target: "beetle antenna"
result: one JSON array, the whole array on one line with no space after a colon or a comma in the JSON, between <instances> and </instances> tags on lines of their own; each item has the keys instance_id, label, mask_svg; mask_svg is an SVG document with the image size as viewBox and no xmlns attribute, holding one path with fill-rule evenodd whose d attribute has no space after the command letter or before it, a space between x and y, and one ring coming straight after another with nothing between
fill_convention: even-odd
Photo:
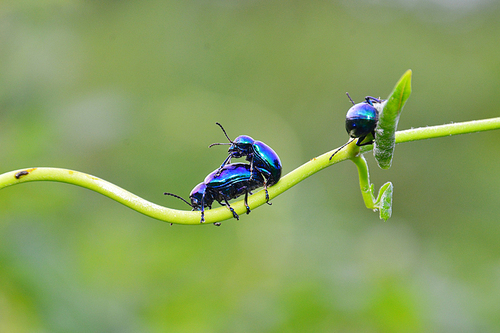
<instances>
[{"instance_id":1,"label":"beetle antenna","mask_svg":"<svg viewBox=\"0 0 500 333\"><path fill-rule=\"evenodd\" d=\"M354 106L355 104L355 103L350 96L348 92L346 92L346 94L349 99Z\"/></svg>"},{"instance_id":2,"label":"beetle antenna","mask_svg":"<svg viewBox=\"0 0 500 333\"><path fill-rule=\"evenodd\" d=\"M229 142L232 144L234 143L228 136L222 125L220 123L216 122L216 123L222 130Z\"/></svg>"},{"instance_id":3,"label":"beetle antenna","mask_svg":"<svg viewBox=\"0 0 500 333\"><path fill-rule=\"evenodd\" d=\"M230 145L233 143L213 143L209 145L209 148L213 146L220 145Z\"/></svg>"},{"instance_id":4,"label":"beetle antenna","mask_svg":"<svg viewBox=\"0 0 500 333\"><path fill-rule=\"evenodd\" d=\"M342 149L350 143L356 139L357 138L353 138L351 139L340 147L330 156L329 160L331 160L335 154L336 154Z\"/></svg>"},{"instance_id":5,"label":"beetle antenna","mask_svg":"<svg viewBox=\"0 0 500 333\"><path fill-rule=\"evenodd\" d=\"M191 207L193 207L188 201L181 197L172 193L165 192L164 195L167 195L175 197L182 200L183 201Z\"/></svg>"}]
</instances>

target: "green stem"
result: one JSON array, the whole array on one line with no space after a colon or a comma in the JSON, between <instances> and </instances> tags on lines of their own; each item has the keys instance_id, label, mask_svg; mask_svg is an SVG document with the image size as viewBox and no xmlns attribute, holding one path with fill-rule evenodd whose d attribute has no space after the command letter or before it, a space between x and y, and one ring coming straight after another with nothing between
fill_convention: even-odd
<instances>
[{"instance_id":1,"label":"green stem","mask_svg":"<svg viewBox=\"0 0 500 333\"><path fill-rule=\"evenodd\" d=\"M500 117L494 118L458 123L454 123L442 125L427 127L406 130L400 131L396 133L396 143L401 143L440 137L484 131L499 129L500 127Z\"/></svg>"},{"instance_id":2,"label":"green stem","mask_svg":"<svg viewBox=\"0 0 500 333\"><path fill-rule=\"evenodd\" d=\"M363 155L357 155L350 159L356 164L358 170L360 186L361 191L363 199L367 208L370 209L374 209L376 208L374 204L375 202L375 198L373 194L373 187L370 183L369 176L368 165Z\"/></svg>"},{"instance_id":3,"label":"green stem","mask_svg":"<svg viewBox=\"0 0 500 333\"><path fill-rule=\"evenodd\" d=\"M102 179L83 173L66 169L52 168L29 168L8 172L0 175L0 189L21 183L32 181L51 181L62 182L84 187L102 194L150 217L163 221L180 224L200 224L200 212L177 210L164 207L154 204ZM372 146L357 147L353 142L340 151L330 160L333 150L316 157L282 177L278 183L268 189L270 198L274 198L315 173L336 163L349 159L355 158L357 154L373 150ZM500 129L500 117L489 119L407 130L396 133L396 143L400 143L466 133ZM232 214L225 206L206 211L205 218L207 223L218 222L232 218ZM253 209L264 204L266 201L264 192L260 191L248 197L248 205ZM246 210L243 200L230 204L238 214L244 214Z\"/></svg>"}]
</instances>

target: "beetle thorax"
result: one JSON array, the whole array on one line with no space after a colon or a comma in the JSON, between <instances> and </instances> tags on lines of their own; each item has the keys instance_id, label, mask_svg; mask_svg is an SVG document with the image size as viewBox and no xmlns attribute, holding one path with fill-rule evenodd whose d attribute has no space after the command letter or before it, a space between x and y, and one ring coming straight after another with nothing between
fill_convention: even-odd
<instances>
[{"instance_id":1,"label":"beetle thorax","mask_svg":"<svg viewBox=\"0 0 500 333\"><path fill-rule=\"evenodd\" d=\"M245 135L241 135L236 138L231 145L228 150L228 151L233 157L237 158L245 156L253 153L253 144L255 143L254 139L249 136Z\"/></svg>"}]
</instances>

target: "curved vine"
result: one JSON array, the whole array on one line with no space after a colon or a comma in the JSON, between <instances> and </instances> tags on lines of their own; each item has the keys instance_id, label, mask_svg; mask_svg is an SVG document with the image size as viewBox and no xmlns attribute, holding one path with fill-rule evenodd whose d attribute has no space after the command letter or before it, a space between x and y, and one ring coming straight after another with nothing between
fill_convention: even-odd
<instances>
[{"instance_id":1,"label":"curved vine","mask_svg":"<svg viewBox=\"0 0 500 333\"><path fill-rule=\"evenodd\" d=\"M161 206L148 201L118 186L97 177L81 172L65 169L40 167L38 168L25 168L4 173L0 175L0 189L10 186L33 181L51 181L68 183L86 188L106 196L126 206L152 218L171 223L182 224L200 225L200 211L193 211L177 210ZM335 149L327 152L310 160L282 177L278 183L268 188L269 195L271 199L281 194L312 175L331 165L356 157L373 149L373 146L358 147L353 142L337 153L331 161L329 158ZM500 117L488 119L412 129L396 132L396 143L400 143L447 136L461 134L500 129ZM218 222L232 218L232 213L225 206L205 211L206 224ZM248 197L248 203L251 209L263 205L266 201L264 191L260 191ZM238 214L244 214L246 209L242 200L230 204Z\"/></svg>"}]
</instances>

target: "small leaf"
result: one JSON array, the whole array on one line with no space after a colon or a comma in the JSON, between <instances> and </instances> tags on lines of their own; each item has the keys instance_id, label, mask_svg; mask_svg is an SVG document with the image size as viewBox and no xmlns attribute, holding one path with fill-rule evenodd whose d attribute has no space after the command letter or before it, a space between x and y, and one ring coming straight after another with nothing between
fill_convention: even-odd
<instances>
[{"instance_id":1,"label":"small leaf","mask_svg":"<svg viewBox=\"0 0 500 333\"><path fill-rule=\"evenodd\" d=\"M393 188L393 184L390 182L388 182L383 185L379 191L379 193L377 201L377 205L379 209L380 218L386 221L391 217L392 213L392 206Z\"/></svg>"},{"instance_id":2,"label":"small leaf","mask_svg":"<svg viewBox=\"0 0 500 333\"><path fill-rule=\"evenodd\" d=\"M379 166L383 169L387 169L391 167L393 154L395 146L395 134L400 114L405 104L411 93L411 81L412 71L408 70L403 75L396 85L386 102L382 103L383 109L380 113L378 124L376 130L376 137L374 149L374 155Z\"/></svg>"}]
</instances>

